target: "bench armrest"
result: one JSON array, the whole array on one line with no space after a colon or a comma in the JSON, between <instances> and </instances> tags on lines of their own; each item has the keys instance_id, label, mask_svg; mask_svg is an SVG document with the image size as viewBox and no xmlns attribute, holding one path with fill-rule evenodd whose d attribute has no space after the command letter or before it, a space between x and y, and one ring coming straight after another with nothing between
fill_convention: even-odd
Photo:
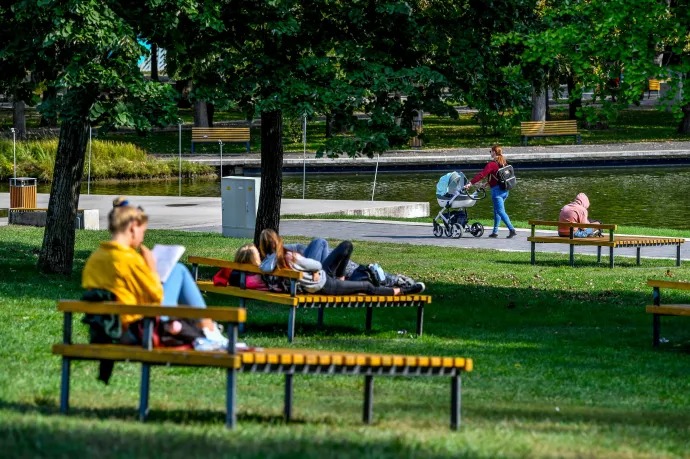
<instances>
[{"instance_id":1,"label":"bench armrest","mask_svg":"<svg viewBox=\"0 0 690 459\"><path fill-rule=\"evenodd\" d=\"M302 279L302 273L298 271L281 269L277 269L270 273L264 273L256 266L249 264L243 264L237 263L227 260L206 257L188 256L188 262L192 264L217 267L220 268L228 268L233 270L258 274L269 274L278 277L293 279Z\"/></svg>"},{"instance_id":2,"label":"bench armrest","mask_svg":"<svg viewBox=\"0 0 690 459\"><path fill-rule=\"evenodd\" d=\"M667 281L663 280L655 280L649 279L646 284L650 287L664 288L680 290L690 290L690 282Z\"/></svg>"},{"instance_id":3,"label":"bench armrest","mask_svg":"<svg viewBox=\"0 0 690 459\"><path fill-rule=\"evenodd\" d=\"M534 226L556 226L572 228L588 228L606 230L617 230L617 225L613 224L605 224L583 223L574 223L554 221L528 220L528 224Z\"/></svg>"},{"instance_id":4,"label":"bench armrest","mask_svg":"<svg viewBox=\"0 0 690 459\"><path fill-rule=\"evenodd\" d=\"M125 305L113 302L92 302L61 300L58 304L57 310L63 312L98 314L130 314L141 315L145 317L167 316L190 319L199 319L208 318L219 322L238 323L242 323L246 322L246 310L242 308L219 307L197 308L182 306L174 307L155 305Z\"/></svg>"}]
</instances>

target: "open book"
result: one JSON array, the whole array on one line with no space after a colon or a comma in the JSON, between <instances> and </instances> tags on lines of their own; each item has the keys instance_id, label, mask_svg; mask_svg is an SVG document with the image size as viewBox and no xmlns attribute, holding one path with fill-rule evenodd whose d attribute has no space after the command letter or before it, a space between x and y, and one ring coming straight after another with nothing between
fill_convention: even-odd
<instances>
[{"instance_id":1,"label":"open book","mask_svg":"<svg viewBox=\"0 0 690 459\"><path fill-rule=\"evenodd\" d=\"M155 260L157 269L161 282L166 282L173 269L185 251L185 247L176 245L162 245L156 244L152 250L152 254Z\"/></svg>"}]
</instances>

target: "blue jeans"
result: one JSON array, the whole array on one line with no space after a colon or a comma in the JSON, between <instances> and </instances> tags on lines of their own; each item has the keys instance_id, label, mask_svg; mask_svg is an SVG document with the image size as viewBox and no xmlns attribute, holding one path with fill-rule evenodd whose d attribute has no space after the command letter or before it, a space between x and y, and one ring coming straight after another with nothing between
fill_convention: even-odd
<instances>
[{"instance_id":1,"label":"blue jeans","mask_svg":"<svg viewBox=\"0 0 690 459\"><path fill-rule=\"evenodd\" d=\"M323 263L329 255L330 251L327 241L321 238L316 238L310 242L310 243L304 250L302 253L304 257L319 261L319 262Z\"/></svg>"},{"instance_id":2,"label":"blue jeans","mask_svg":"<svg viewBox=\"0 0 690 459\"><path fill-rule=\"evenodd\" d=\"M163 297L162 306L173 306L182 305L199 308L206 308L206 304L203 297L187 267L178 262L173 269L169 277L163 284L164 295Z\"/></svg>"},{"instance_id":3,"label":"blue jeans","mask_svg":"<svg viewBox=\"0 0 690 459\"><path fill-rule=\"evenodd\" d=\"M494 222L493 233L497 233L501 219L510 230L515 230L505 210L504 201L508 198L509 194L508 190L502 190L499 185L491 187L491 192L494 216Z\"/></svg>"},{"instance_id":4,"label":"blue jeans","mask_svg":"<svg viewBox=\"0 0 690 459\"><path fill-rule=\"evenodd\" d=\"M594 230L595 229L589 228L585 228L576 231L573 233L573 237L576 238L586 238L593 234Z\"/></svg>"}]
</instances>

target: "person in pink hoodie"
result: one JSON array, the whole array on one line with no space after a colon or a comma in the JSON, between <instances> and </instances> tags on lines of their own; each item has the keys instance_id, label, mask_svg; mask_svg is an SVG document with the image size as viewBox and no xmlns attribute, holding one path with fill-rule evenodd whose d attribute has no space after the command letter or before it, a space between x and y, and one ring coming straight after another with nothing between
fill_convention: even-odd
<instances>
[{"instance_id":1,"label":"person in pink hoodie","mask_svg":"<svg viewBox=\"0 0 690 459\"><path fill-rule=\"evenodd\" d=\"M589 220L588 215L588 210L590 203L587 195L583 193L579 193L576 197L574 201L564 206L561 210L559 216L559 222L578 223L599 223L598 221L594 222ZM591 228L574 228L574 238L583 238L592 236L596 232ZM570 227L558 227L559 236L566 237L570 237Z\"/></svg>"}]
</instances>

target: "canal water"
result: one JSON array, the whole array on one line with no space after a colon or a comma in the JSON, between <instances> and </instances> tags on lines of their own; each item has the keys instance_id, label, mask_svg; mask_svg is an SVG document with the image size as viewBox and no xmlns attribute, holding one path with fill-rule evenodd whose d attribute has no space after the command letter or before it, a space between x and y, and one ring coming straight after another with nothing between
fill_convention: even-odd
<instances>
[{"instance_id":1,"label":"canal water","mask_svg":"<svg viewBox=\"0 0 690 459\"><path fill-rule=\"evenodd\" d=\"M690 228L690 167L647 167L643 168L562 169L551 171L538 170L516 171L518 183L505 204L511 219L524 221L531 219L557 219L560 208L579 192L585 192L591 200L590 217L604 221L627 225L681 229ZM435 185L442 173L387 173L378 175L375 200L430 202L432 216L440 210L435 198ZM307 174L306 198L315 199L340 199L371 200L373 174L322 175ZM117 195L160 195L175 196L178 192L178 180L164 181L103 183L91 183L91 193ZM220 183L212 180L188 180L183 183L182 196L220 196ZM302 176L284 176L284 197L289 198L302 198ZM470 218L492 218L492 200L488 197L469 210ZM49 192L49 185L39 185L39 192ZM4 183L0 185L0 192L8 192L8 184ZM470 178L477 171L465 171ZM82 194L88 192L84 183Z\"/></svg>"}]
</instances>

